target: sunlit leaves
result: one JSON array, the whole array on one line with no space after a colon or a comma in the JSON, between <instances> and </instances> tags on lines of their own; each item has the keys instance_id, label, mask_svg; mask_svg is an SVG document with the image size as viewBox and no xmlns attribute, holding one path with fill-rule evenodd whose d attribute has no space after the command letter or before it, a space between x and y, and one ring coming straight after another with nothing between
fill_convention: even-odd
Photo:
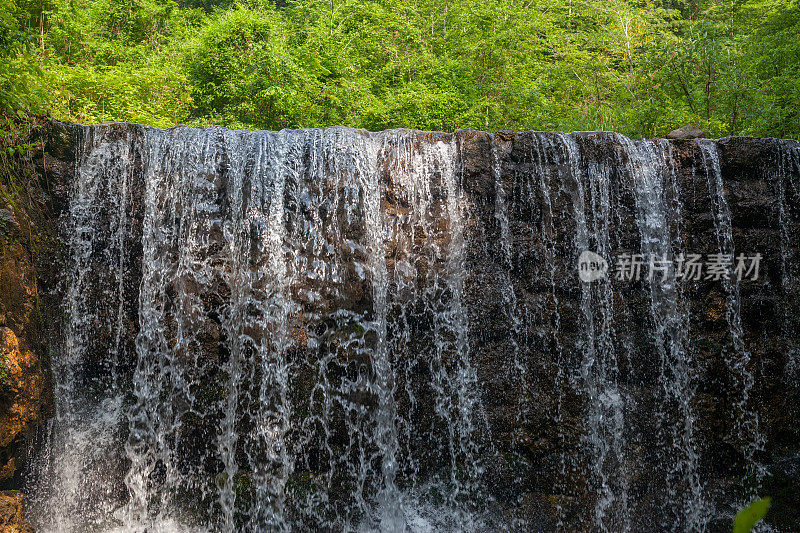
<instances>
[{"instance_id":1,"label":"sunlit leaves","mask_svg":"<svg viewBox=\"0 0 800 533\"><path fill-rule=\"evenodd\" d=\"M770 498L764 498L753 502L743 509L736 515L733 527L733 533L750 533L757 523L761 521L766 515L770 505Z\"/></svg>"},{"instance_id":2,"label":"sunlit leaves","mask_svg":"<svg viewBox=\"0 0 800 533\"><path fill-rule=\"evenodd\" d=\"M683 0L499 0L442 2L438 0L188 0L19 0L1 11L0 39L12 53L0 75L0 101L11 107L49 109L57 117L86 122L115 119L167 125L177 122L247 128L309 127L342 124L376 130L397 127L451 130L460 126L484 129L612 129L643 138L657 136L691 122L713 135L735 134L797 136L800 132L800 113L796 105L800 91L800 8L797 0L743 0L734 2Z\"/></svg>"}]
</instances>

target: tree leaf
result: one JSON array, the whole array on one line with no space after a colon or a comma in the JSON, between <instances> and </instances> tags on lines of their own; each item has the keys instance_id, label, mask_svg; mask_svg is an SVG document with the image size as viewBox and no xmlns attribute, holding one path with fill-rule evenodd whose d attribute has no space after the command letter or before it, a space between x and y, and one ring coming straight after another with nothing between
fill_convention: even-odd
<instances>
[{"instance_id":1,"label":"tree leaf","mask_svg":"<svg viewBox=\"0 0 800 533\"><path fill-rule=\"evenodd\" d=\"M768 497L753 502L739 512L734 520L733 533L749 533L757 523L763 519L769 508L771 499Z\"/></svg>"}]
</instances>

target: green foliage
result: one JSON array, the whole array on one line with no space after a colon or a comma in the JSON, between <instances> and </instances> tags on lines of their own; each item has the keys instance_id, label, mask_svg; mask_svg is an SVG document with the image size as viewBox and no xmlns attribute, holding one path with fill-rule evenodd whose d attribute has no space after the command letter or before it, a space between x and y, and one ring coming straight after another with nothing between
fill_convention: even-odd
<instances>
[{"instance_id":1,"label":"green foliage","mask_svg":"<svg viewBox=\"0 0 800 533\"><path fill-rule=\"evenodd\" d=\"M342 124L376 130L395 127L450 130L460 127L487 129L613 129L637 137L656 136L688 123L696 123L712 135L744 134L799 137L800 47L800 0L557 0L416 1L386 0L83 0L2 0L0 34L6 68L0 72L0 106L15 111L49 110L55 117L81 122L124 120L166 126L181 123L249 128L309 127Z\"/></svg>"},{"instance_id":2,"label":"green foliage","mask_svg":"<svg viewBox=\"0 0 800 533\"><path fill-rule=\"evenodd\" d=\"M52 95L53 108L60 110L57 116L73 121L89 123L100 122L108 120L138 122L164 127L173 126L185 118L191 109L191 101L187 81L184 74L167 65L162 67L146 65L138 66L122 64L112 68L83 67L65 65L49 73L48 80L55 89Z\"/></svg>"},{"instance_id":3,"label":"green foliage","mask_svg":"<svg viewBox=\"0 0 800 533\"><path fill-rule=\"evenodd\" d=\"M36 56L33 51L35 44L33 33L24 25L29 14L12 0L2 0L0 4L0 66L0 113L6 114L13 113L21 116L26 112L38 110L42 104L37 84L37 78L41 73Z\"/></svg>"},{"instance_id":4,"label":"green foliage","mask_svg":"<svg viewBox=\"0 0 800 533\"><path fill-rule=\"evenodd\" d=\"M735 518L733 528L733 533L750 533L757 523L763 519L766 515L770 505L770 498L767 497L753 502L739 512Z\"/></svg>"},{"instance_id":5,"label":"green foliage","mask_svg":"<svg viewBox=\"0 0 800 533\"><path fill-rule=\"evenodd\" d=\"M9 375L9 371L7 365L7 358L5 354L0 354L0 385L5 385Z\"/></svg>"},{"instance_id":6,"label":"green foliage","mask_svg":"<svg viewBox=\"0 0 800 533\"><path fill-rule=\"evenodd\" d=\"M256 11L240 8L225 12L211 20L200 32L189 54L188 70L193 89L192 94L195 104L195 112L208 120L235 126L270 128L297 127L309 123L314 115L314 90L317 80L314 65L308 65L290 44L291 34L277 10L267 5Z\"/></svg>"}]
</instances>

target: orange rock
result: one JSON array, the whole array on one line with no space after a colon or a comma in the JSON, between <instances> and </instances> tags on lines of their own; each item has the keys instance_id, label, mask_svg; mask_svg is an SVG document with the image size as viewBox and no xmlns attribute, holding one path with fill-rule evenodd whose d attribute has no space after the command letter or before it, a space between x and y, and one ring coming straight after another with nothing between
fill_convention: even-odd
<instances>
[{"instance_id":1,"label":"orange rock","mask_svg":"<svg viewBox=\"0 0 800 533\"><path fill-rule=\"evenodd\" d=\"M21 344L12 330L7 327L0 327L0 379L2 383L0 390L0 448L6 447L22 432L38 419L42 401L43 377L38 367L36 356ZM3 475L7 468L3 468Z\"/></svg>"},{"instance_id":2,"label":"orange rock","mask_svg":"<svg viewBox=\"0 0 800 533\"><path fill-rule=\"evenodd\" d=\"M0 492L0 532L5 533L33 533L34 530L32 526L23 521L23 503L24 499L22 493L15 491Z\"/></svg>"}]
</instances>

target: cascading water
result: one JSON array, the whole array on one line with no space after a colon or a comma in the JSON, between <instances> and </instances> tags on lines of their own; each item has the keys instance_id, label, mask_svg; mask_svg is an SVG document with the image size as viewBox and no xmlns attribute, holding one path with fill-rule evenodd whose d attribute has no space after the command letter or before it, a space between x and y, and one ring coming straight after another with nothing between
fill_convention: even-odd
<instances>
[{"instance_id":1,"label":"cascading water","mask_svg":"<svg viewBox=\"0 0 800 533\"><path fill-rule=\"evenodd\" d=\"M581 344L583 357L580 366L580 386L586 395L587 409L587 429L586 438L590 456L590 473L597 490L593 524L602 531L628 530L630 526L628 512L628 476L625 454L625 395L619 385L618 355L614 345L613 300L613 288L610 282L597 284L582 283L581 288L581 312L585 322L584 339ZM569 159L576 171L572 178L576 180L575 212L577 231L575 238L576 255L591 249L603 257L611 257L611 211L610 168L601 161L589 161L584 171L575 139L567 137L566 147Z\"/></svg>"},{"instance_id":2,"label":"cascading water","mask_svg":"<svg viewBox=\"0 0 800 533\"><path fill-rule=\"evenodd\" d=\"M641 255L648 264L647 280L649 287L654 346L659 358L659 379L663 394L658 412L659 446L672 456L663 475L666 481L667 513L660 519L683 529L702 532L708 519L699 472L693 403L695 394L694 373L686 348L688 331L690 327L684 296L685 292L675 268L689 254L677 228L682 218L682 204L679 186L676 177L671 146L667 141L637 143L624 139L633 181L638 224L641 241Z\"/></svg>"},{"instance_id":3,"label":"cascading water","mask_svg":"<svg viewBox=\"0 0 800 533\"><path fill-rule=\"evenodd\" d=\"M788 299L797 292L800 281L800 273L798 269L797 254L793 251L792 240L795 233L792 223L790 198L800 197L800 182L796 179L800 172L800 146L790 141L782 141L776 155L776 172L773 178L777 185L779 202L778 223L780 230L781 270L782 289ZM787 359L785 369L786 374L794 377L796 383L800 385L800 338L793 334L800 326L796 319L793 320L787 309L796 306L790 304L783 314L783 331L788 341L787 352Z\"/></svg>"},{"instance_id":4,"label":"cascading water","mask_svg":"<svg viewBox=\"0 0 800 533\"><path fill-rule=\"evenodd\" d=\"M749 365L751 357L744 341L744 335L740 310L740 292L739 281L735 275L729 275L722 279L725 295L725 316L728 323L732 344L730 352L726 354L726 362L734 380L736 395L733 413L736 443L746 460L749 486L744 496L749 500L755 496L765 472L756 459L756 454L763 449L763 437L760 432L758 415L750 404L750 397L754 384L754 376ZM731 214L726 197L717 149L714 144L706 141L700 143L712 202L714 225L720 254L727 257L732 261L736 258L734 246Z\"/></svg>"},{"instance_id":5,"label":"cascading water","mask_svg":"<svg viewBox=\"0 0 800 533\"><path fill-rule=\"evenodd\" d=\"M479 405L461 302L463 287L463 201L458 190L456 153L451 141L414 147L404 132L390 134L398 143L386 143L386 137L342 129L248 134L223 130L161 130L141 128L138 139L105 140L102 127L87 132L72 199L70 248L75 264L69 276L68 307L70 311L59 390L60 415L52 434L68 440L52 465L73 479L54 479L54 500L42 501L45 529L90 527L159 528L165 524L210 525L222 530L281 528L306 522L351 528L402 529L406 521L403 499L422 495L424 487L414 487L419 461L442 466L444 471L432 470L432 485L449 484L445 508L466 513L478 470L476 438ZM86 353L95 319L107 320L117 339L122 335L122 293L110 311L104 302L89 302L94 293L84 285L103 268L120 285L126 268L120 259L124 245L126 184L133 166L125 151L140 153L145 185L141 226L141 276L132 391L113 381L97 396L73 403L83 390L74 373L92 363ZM101 466L64 463L73 453L118 453L124 443L126 470L123 483L130 497L124 507L90 510L82 507L99 497L82 495L77 488L91 486ZM427 373L433 409L423 413L433 435L443 438L430 457L419 458L417 421L399 417L395 400L399 370L405 370L405 402L417 404L415 378ZM419 309L431 322L430 331L408 333L398 312L395 292L411 292L419 282ZM401 168L395 200L413 206L412 213L385 213L384 174ZM431 336L419 361L402 361L403 344L418 334ZM427 263L428 279L413 279L413 263ZM115 260L104 264L91 264L98 246ZM425 238L421 246L406 241L405 228ZM75 420L89 424L90 430L75 432ZM112 243L106 244L106 218L110 218ZM400 482L416 491L401 495ZM413 472L399 472L401 462Z\"/></svg>"},{"instance_id":6,"label":"cascading water","mask_svg":"<svg viewBox=\"0 0 800 533\"><path fill-rule=\"evenodd\" d=\"M691 302L697 287L667 268L648 274L658 260L673 266L693 252L733 254L733 229L715 142L632 141L620 135L595 133L445 134L401 130L373 133L342 128L272 132L106 125L80 128L81 142L63 226L69 261L64 270L64 328L54 356L57 408L33 481L33 514L42 531L475 531L556 529L570 531L705 530L713 518L757 494L710 488L708 434L698 387L704 371ZM725 367L737 389L726 390L733 425L724 436L759 480L765 469L756 458L764 443L751 401L754 382L736 278L710 287L725 296ZM698 173L706 182L715 249L694 250L686 232L688 185ZM612 269L596 281L580 281L576 262L585 250L612 262L619 254L639 254L643 259L642 280L623 280ZM778 219L790 219L787 191L800 169L795 145L780 152ZM696 153L701 164L689 172L678 154Z\"/></svg>"},{"instance_id":7,"label":"cascading water","mask_svg":"<svg viewBox=\"0 0 800 533\"><path fill-rule=\"evenodd\" d=\"M124 386L119 380L120 366L128 354L123 338L126 318L124 306L129 294L124 273L131 267L129 253L129 212L135 160L138 156L132 131L120 137L108 138L102 128L88 133L72 193L68 225L70 261L66 267L70 281L66 293L64 311L68 316L61 358L55 358L54 371L56 378L56 415L49 425L48 459L44 466L52 485L38 495L44 509L55 511L41 514L44 529L70 531L82 526L81 517L112 511L120 490L119 479L106 473L121 468L122 396L104 393ZM94 359L88 354L101 345L105 353L103 359ZM91 295L102 298L102 302L93 301ZM109 446L97 446L103 441Z\"/></svg>"}]
</instances>

